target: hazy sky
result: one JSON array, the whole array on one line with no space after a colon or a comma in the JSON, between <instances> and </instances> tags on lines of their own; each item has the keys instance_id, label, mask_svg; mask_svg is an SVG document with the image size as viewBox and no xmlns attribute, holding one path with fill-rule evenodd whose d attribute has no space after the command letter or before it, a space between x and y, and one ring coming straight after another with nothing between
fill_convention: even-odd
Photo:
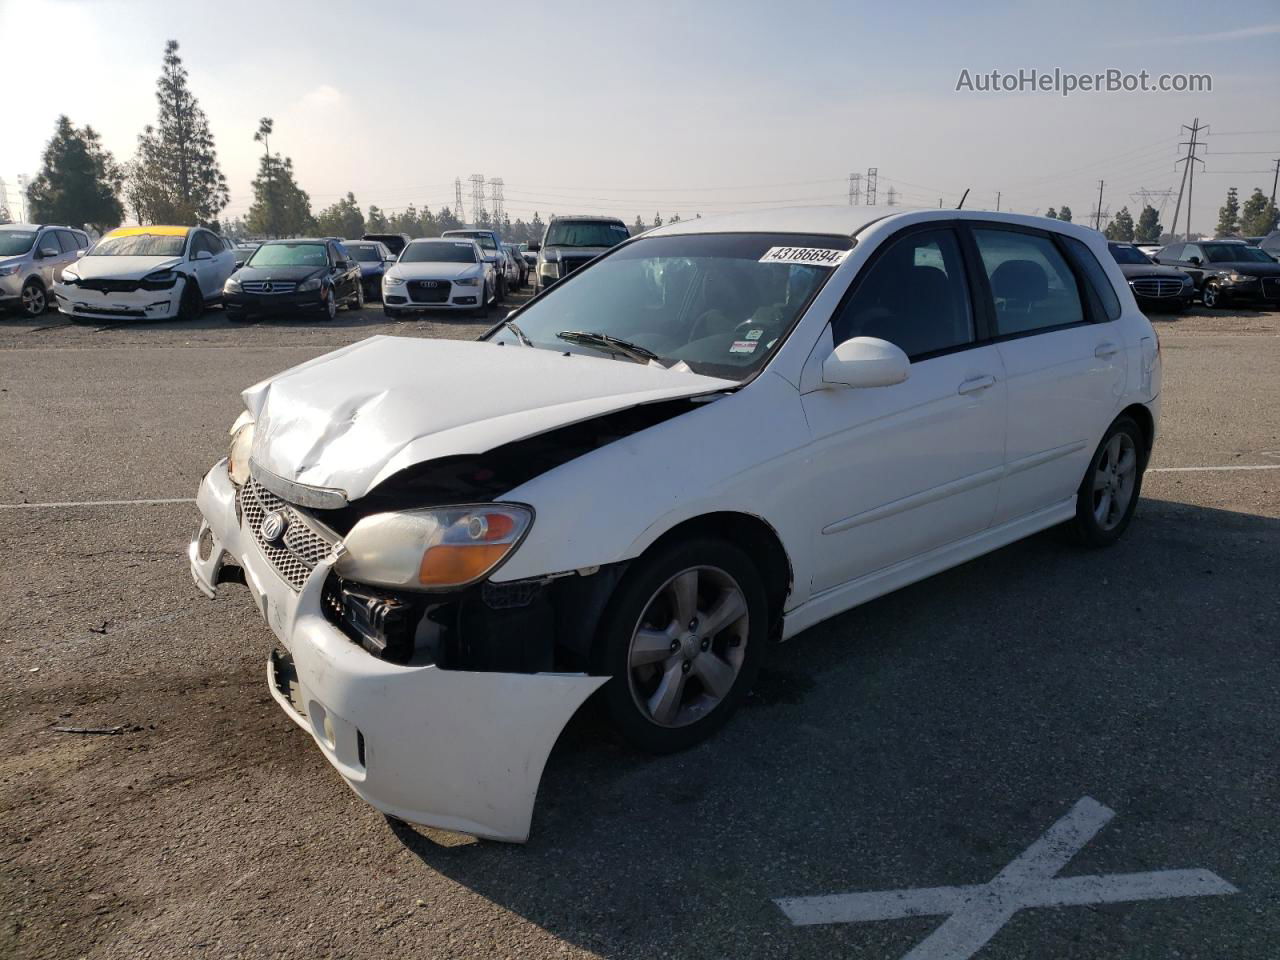
<instances>
[{"instance_id":1,"label":"hazy sky","mask_svg":"<svg viewBox=\"0 0 1280 960\"><path fill-rule=\"evenodd\" d=\"M885 3L627 2L343 3L0 0L9 97L0 142L0 177L33 172L59 112L95 127L119 160L131 157L139 130L155 117L154 89L166 38L177 38L194 90L210 120L233 199L224 217L246 212L259 148L251 139L260 116L275 118L273 146L289 156L317 211L351 189L362 206L453 205L453 178L478 173L505 179L506 207L513 219L541 211L691 216L747 207L846 202L848 173L878 166L881 202L892 185L908 205L953 205L969 186L969 207L1001 207L1029 212L1069 203L1079 221L1095 206L1098 178L1106 179L1103 206L1116 211L1140 188L1177 190L1180 126L1198 115L1212 130L1195 185L1192 229L1211 230L1227 187L1271 189L1270 167L1280 152L1280 2L1237 0L1228 9L1199 3ZM1106 69L1212 74L1212 94L955 93L960 70L1013 72L1022 67L1083 73Z\"/></svg>"}]
</instances>

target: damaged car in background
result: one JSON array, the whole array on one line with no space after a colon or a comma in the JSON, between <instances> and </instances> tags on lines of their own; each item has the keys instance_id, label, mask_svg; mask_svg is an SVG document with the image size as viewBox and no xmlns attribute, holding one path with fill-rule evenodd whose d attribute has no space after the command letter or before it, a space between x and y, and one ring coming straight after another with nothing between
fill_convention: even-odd
<instances>
[{"instance_id":1,"label":"damaged car in background","mask_svg":"<svg viewBox=\"0 0 1280 960\"><path fill-rule=\"evenodd\" d=\"M1056 524L1088 546L1110 545L1129 526L1159 421L1159 344L1100 235L1072 224L1008 214L840 206L684 221L621 243L506 318L475 343L378 336L301 364L243 391L245 411L232 427L228 454L201 480L197 500L202 519L187 556L197 586L212 597L221 583L244 583L279 644L265 665L270 694L362 798L394 818L509 841L525 841L544 764L565 723L593 693L628 740L651 753L678 751L711 736L744 699L769 645L853 606Z\"/></svg>"}]
</instances>

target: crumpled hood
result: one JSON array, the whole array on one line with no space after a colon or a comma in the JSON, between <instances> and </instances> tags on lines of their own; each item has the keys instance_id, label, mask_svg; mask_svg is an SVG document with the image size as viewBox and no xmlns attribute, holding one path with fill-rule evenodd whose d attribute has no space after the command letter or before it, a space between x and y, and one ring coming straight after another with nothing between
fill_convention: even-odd
<instances>
[{"instance_id":1,"label":"crumpled hood","mask_svg":"<svg viewBox=\"0 0 1280 960\"><path fill-rule=\"evenodd\" d=\"M174 268L183 262L183 257L147 256L95 256L91 254L81 258L75 263L74 271L82 279L141 279L151 273L161 270Z\"/></svg>"},{"instance_id":2,"label":"crumpled hood","mask_svg":"<svg viewBox=\"0 0 1280 960\"><path fill-rule=\"evenodd\" d=\"M306 485L340 489L353 501L404 467L438 457L482 453L500 445L637 404L734 388L736 382L625 361L494 343L377 336L312 360L245 390L242 396L256 423L251 459L277 476Z\"/></svg>"}]
</instances>

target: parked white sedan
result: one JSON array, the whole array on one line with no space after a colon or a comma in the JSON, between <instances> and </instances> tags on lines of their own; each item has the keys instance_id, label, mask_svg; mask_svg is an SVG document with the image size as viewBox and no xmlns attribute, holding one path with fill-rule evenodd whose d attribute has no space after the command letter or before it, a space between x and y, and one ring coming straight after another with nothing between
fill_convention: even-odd
<instances>
[{"instance_id":1,"label":"parked white sedan","mask_svg":"<svg viewBox=\"0 0 1280 960\"><path fill-rule=\"evenodd\" d=\"M494 300L498 287L495 267L486 260L478 244L470 238L442 239L415 239L405 247L394 264L382 276L383 313L389 317L397 317L410 310L461 309L483 313Z\"/></svg>"},{"instance_id":2,"label":"parked white sedan","mask_svg":"<svg viewBox=\"0 0 1280 960\"><path fill-rule=\"evenodd\" d=\"M640 747L661 753L695 744L723 724L749 690L767 646L860 603L1053 525L1063 525L1087 546L1112 544L1129 526L1157 429L1160 385L1159 344L1099 233L1066 223L1009 214L841 206L678 222L622 243L514 313L476 343L377 337L306 363L246 390L229 452L200 483L202 523L188 555L195 582L210 596L222 580L244 580L282 647L271 655L270 692L363 798L394 817L506 840L525 840L545 758L571 714L598 689L620 729Z\"/></svg>"},{"instance_id":3,"label":"parked white sedan","mask_svg":"<svg viewBox=\"0 0 1280 960\"><path fill-rule=\"evenodd\" d=\"M235 269L236 254L216 234L203 228L179 226L121 227L106 234L74 265L65 269L54 288L59 311L70 316L97 319L135 319L196 318L205 305L221 301L225 282Z\"/></svg>"}]
</instances>

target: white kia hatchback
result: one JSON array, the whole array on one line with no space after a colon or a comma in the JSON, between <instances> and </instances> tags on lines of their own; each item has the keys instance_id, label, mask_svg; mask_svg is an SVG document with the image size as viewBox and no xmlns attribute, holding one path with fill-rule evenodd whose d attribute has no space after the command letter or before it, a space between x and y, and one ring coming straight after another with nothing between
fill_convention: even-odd
<instances>
[{"instance_id":1,"label":"white kia hatchback","mask_svg":"<svg viewBox=\"0 0 1280 960\"><path fill-rule=\"evenodd\" d=\"M203 478L197 500L204 519L188 554L195 582L211 596L221 581L244 581L279 642L268 669L270 692L361 796L394 817L506 840L525 839L544 760L569 717L596 690L626 736L658 753L693 745L723 724L749 690L767 646L860 603L1046 528L1061 524L1087 546L1112 544L1129 526L1157 429L1160 385L1159 343L1098 232L1059 221L984 212L834 207L681 221L620 244L512 314L476 343L376 337L296 367L243 392L247 410L233 427L230 454Z\"/></svg>"}]
</instances>

